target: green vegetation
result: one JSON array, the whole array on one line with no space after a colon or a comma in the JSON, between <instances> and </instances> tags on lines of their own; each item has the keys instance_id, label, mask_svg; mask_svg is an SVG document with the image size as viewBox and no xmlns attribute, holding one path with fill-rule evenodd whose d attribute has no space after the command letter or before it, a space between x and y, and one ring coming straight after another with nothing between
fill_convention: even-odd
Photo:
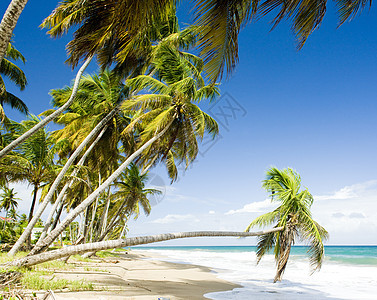
<instances>
[{"instance_id":1,"label":"green vegetation","mask_svg":"<svg viewBox=\"0 0 377 300\"><path fill-rule=\"evenodd\" d=\"M287 264L291 248L297 238L303 241L308 242L310 246L308 252L310 263L315 270L320 270L324 256L324 250L323 241L328 238L328 234L325 229L312 219L310 208L313 203L313 198L307 189L301 190L301 179L298 173L289 168L281 170L272 167L267 173L266 179L263 182L263 187L271 194L271 201L281 203L276 209L257 218L247 227L246 231L249 231L252 227L257 226L261 227L275 225L275 227L284 227L284 231L271 233L259 237L257 247L257 254L258 262L270 249L274 248L274 252L277 265L277 272L274 281L280 281Z\"/></svg>"},{"instance_id":2,"label":"green vegetation","mask_svg":"<svg viewBox=\"0 0 377 300\"><path fill-rule=\"evenodd\" d=\"M93 285L83 280L54 279L53 276L45 276L48 274L41 272L27 271L23 273L21 281L22 287L27 289L34 290L58 290L67 289L70 291L84 291L93 290Z\"/></svg>"},{"instance_id":3,"label":"green vegetation","mask_svg":"<svg viewBox=\"0 0 377 300\"><path fill-rule=\"evenodd\" d=\"M11 270L20 271L22 275L20 282L22 288L36 291L41 290L58 290L67 289L70 291L84 291L93 290L93 284L84 280L71 280L55 278L54 271L65 271L69 272L70 270L74 269L75 265L66 263L59 260L43 263L31 268L24 268L0 269L0 273L8 272ZM0 253L0 264L13 260L5 253ZM18 252L15 258L20 258L26 256L27 252Z\"/></svg>"},{"instance_id":4,"label":"green vegetation","mask_svg":"<svg viewBox=\"0 0 377 300\"><path fill-rule=\"evenodd\" d=\"M113 253L109 251L100 251L96 253L96 257L97 256L101 258L111 257L115 257L118 255L115 253Z\"/></svg>"}]
</instances>

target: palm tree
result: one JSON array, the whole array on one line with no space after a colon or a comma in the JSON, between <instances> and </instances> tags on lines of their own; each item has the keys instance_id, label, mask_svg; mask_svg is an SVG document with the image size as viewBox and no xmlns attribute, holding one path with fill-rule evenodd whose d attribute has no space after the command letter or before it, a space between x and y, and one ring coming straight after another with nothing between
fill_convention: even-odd
<instances>
[{"instance_id":1,"label":"palm tree","mask_svg":"<svg viewBox=\"0 0 377 300\"><path fill-rule=\"evenodd\" d=\"M33 198L29 214L29 222L33 215L33 212L37 197L37 193L42 184L50 181L56 176L55 172L54 155L56 151L56 147L55 147L48 131L44 129L39 131L38 133L21 145L18 151L14 155L10 155L5 161L13 160L8 166L4 165L3 169L8 169L5 173L10 176L10 181L26 181L33 186ZM21 134L29 129L39 122L38 118L34 116L30 116L29 120L22 121L20 125L20 134Z\"/></svg>"},{"instance_id":2,"label":"palm tree","mask_svg":"<svg viewBox=\"0 0 377 300\"><path fill-rule=\"evenodd\" d=\"M145 184L148 179L148 173L141 174L139 169L136 165L132 163L125 173L121 176L119 181L115 182L114 185L117 189L111 198L113 204L109 212L110 220L109 225L104 224L102 235L107 234L108 231L113 229L114 225L119 223L123 220L125 215L129 218L133 213L135 216L135 220L140 214L141 207L146 215L150 215L151 207L148 198L149 195L154 195L162 193L158 190L154 189L146 189Z\"/></svg>"},{"instance_id":3,"label":"palm tree","mask_svg":"<svg viewBox=\"0 0 377 300\"><path fill-rule=\"evenodd\" d=\"M106 129L99 142L107 146L101 149L104 151L98 155L96 161L102 161L102 164L108 167L117 163L117 148L119 133L122 129L122 125L127 121L118 109L119 103L125 100L127 94L124 89L124 85L120 81L119 77L106 69L100 75L90 76L85 76L79 86L79 90L76 101L72 105L65 114L58 118L57 123L67 125L62 129L54 132L53 136L56 142L67 146L60 149L59 154L64 157L65 155L70 154L69 158L55 179L34 217L29 223L24 232L8 254L14 255L18 250L32 229L55 194L58 187L66 173L81 153L96 137L106 125ZM55 106L63 107L69 99L73 88L67 87L63 89L52 91ZM62 201L65 193L71 183L67 183L58 196L58 202ZM46 227L51 221L52 215L50 214ZM49 114L54 113L52 109L44 113ZM79 163L84 164L85 159ZM76 171L71 175L76 176ZM113 161L108 158L112 157Z\"/></svg>"},{"instance_id":4,"label":"palm tree","mask_svg":"<svg viewBox=\"0 0 377 300\"><path fill-rule=\"evenodd\" d=\"M2 187L3 193L0 194L1 199L0 206L0 210L4 209L6 211L6 215L5 218L7 218L9 213L13 210L14 212L18 205L18 200L22 200L20 199L15 197L17 193L16 192L15 193L13 188L11 189L7 187ZM4 221L4 228L2 229L5 229L5 225L6 221Z\"/></svg>"},{"instance_id":5,"label":"palm tree","mask_svg":"<svg viewBox=\"0 0 377 300\"><path fill-rule=\"evenodd\" d=\"M144 94L136 96L134 100L127 100L121 107L125 110L139 110L141 114L137 115L125 131L125 134L134 133L136 128L139 145L139 149L129 156L115 172L110 176L62 221L60 225L51 232L46 238L43 245L34 248L31 253L34 254L50 245L65 227L84 210L121 175L134 160L143 156L144 151L149 152L153 145L160 153L160 158L164 159L169 151L175 150L179 157L188 164L195 159L198 151L197 139L202 139L205 133L215 136L218 132L217 123L208 115L200 110L194 102L199 102L204 99L211 99L219 93L215 85L205 85L204 81L200 74L202 65L201 60L191 55L187 57L175 48L165 44L162 52L155 61L156 69L155 75L161 77L161 81L150 76L142 75L128 81L129 85L139 90L149 89L158 93L155 94ZM164 60L172 66L170 72L163 61ZM140 123L146 124L140 131ZM157 66L165 66L160 68Z\"/></svg>"},{"instance_id":6,"label":"palm tree","mask_svg":"<svg viewBox=\"0 0 377 300\"><path fill-rule=\"evenodd\" d=\"M287 264L291 248L297 238L303 241L308 242L310 246L308 252L310 263L313 268L313 272L320 269L324 256L324 250L323 241L328 238L328 232L313 219L310 210L313 200L312 196L307 189L301 190L301 179L298 173L289 168L281 170L274 167L267 171L266 179L263 182L263 186L271 195L271 201L276 202L280 202L280 206L273 211L260 216L250 223L246 230L247 231L256 226L267 226L275 224L275 227L284 227L283 231L270 233L260 236L257 247L257 263L267 252L274 247L274 252L277 265L277 272L273 282L280 281Z\"/></svg>"},{"instance_id":7,"label":"palm tree","mask_svg":"<svg viewBox=\"0 0 377 300\"><path fill-rule=\"evenodd\" d=\"M28 0L12 0L5 13L0 24L0 61L2 61L4 57L7 50L7 47L10 41L15 27L17 23L18 19L26 4Z\"/></svg>"},{"instance_id":8,"label":"palm tree","mask_svg":"<svg viewBox=\"0 0 377 300\"><path fill-rule=\"evenodd\" d=\"M5 85L3 79L1 75L5 76L17 86L22 90L26 87L27 81L26 77L23 71L17 66L8 59L15 60L15 61L20 60L25 64L25 59L19 51L10 43L6 49L5 57L1 60L0 65L0 121L4 121L5 115L3 108L3 104L9 104L13 108L15 108L25 114L29 113L27 107L23 101L11 93L6 90Z\"/></svg>"},{"instance_id":9,"label":"palm tree","mask_svg":"<svg viewBox=\"0 0 377 300\"><path fill-rule=\"evenodd\" d=\"M26 181L33 186L33 195L28 218L29 222L32 220L34 212L35 205L37 201L37 194L42 185L51 181L56 177L56 167L54 161L54 156L57 150L61 146L58 144L54 144L52 139L49 133L46 129L42 129L35 135L20 146L18 150L2 159L0 162L0 172L8 181L19 182L24 182ZM19 135L28 130L40 121L36 116L30 116L29 120L24 121L19 125L18 132Z\"/></svg>"}]
</instances>

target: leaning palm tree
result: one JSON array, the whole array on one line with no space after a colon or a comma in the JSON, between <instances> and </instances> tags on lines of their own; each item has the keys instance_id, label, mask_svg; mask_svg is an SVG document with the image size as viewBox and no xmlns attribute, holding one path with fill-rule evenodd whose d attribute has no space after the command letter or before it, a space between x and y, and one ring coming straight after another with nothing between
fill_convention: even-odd
<instances>
[{"instance_id":1,"label":"leaning palm tree","mask_svg":"<svg viewBox=\"0 0 377 300\"><path fill-rule=\"evenodd\" d=\"M43 212L53 195L57 186L70 165L72 164L81 151L93 138L96 134L101 135L99 132L104 125L107 129L103 128L107 134L110 132L117 134L117 130L112 130L115 126L107 126L108 123L115 125L119 129L121 124L127 119L121 110L115 104L125 100L127 93L127 87L120 82L120 77L114 72L105 70L98 76L87 76L83 78L76 99L68 109L66 113L56 122L67 126L56 134L58 140L66 137L73 142L70 144L75 148L74 152L68 151L71 155L67 162L55 180L42 204L39 208L35 216L17 242L8 254L14 255L21 246L28 233ZM155 59L156 56L160 57L161 48L166 47L180 48L184 50L188 49L193 44L195 40L193 32L189 29L178 32L177 19L171 27L161 29L161 33L157 36L161 38L165 36L162 41L150 49L149 60ZM71 88L67 87L66 88L52 92L55 106L65 106L68 98L71 98ZM117 143L115 138L112 143L105 142L101 144L113 145L116 151L109 151L108 147L101 153L96 153L97 158L94 159L99 163L98 157L103 158L108 157L112 153L117 153ZM170 152L167 158L169 174L176 177L175 166ZM56 206L62 200L69 185L66 185L59 194ZM146 70L150 73L156 73L157 65L147 69L144 65L140 70ZM190 54L180 51L182 58L186 57L189 64L193 58ZM123 147L129 151L133 146L133 137L128 139L128 145ZM97 124L93 130L88 135L88 130L93 124ZM123 73L124 69L118 65L118 72L121 68ZM95 147L93 152L102 147ZM50 214L48 220L52 219L52 214ZM47 221L46 226L51 222ZM77 142L82 142L79 146ZM43 232L41 237L45 237ZM115 122L109 122L114 119ZM124 145L125 139L122 140ZM52 113L51 109L48 113ZM84 155L80 161L84 159ZM89 151L92 144L87 151Z\"/></svg>"},{"instance_id":2,"label":"leaning palm tree","mask_svg":"<svg viewBox=\"0 0 377 300\"><path fill-rule=\"evenodd\" d=\"M274 167L267 171L266 179L263 182L263 186L271 195L271 201L280 203L279 207L273 211L258 217L247 227L246 231L250 231L251 228L257 226L267 226L275 224L275 227L284 227L284 230L280 232L273 232L260 236L257 246L257 262L259 263L261 259L266 253L273 248L277 265L277 272L273 282L280 281L287 265L291 247L295 242L296 239L309 243L308 255L313 271L320 270L324 256L324 250L323 241L328 238L328 234L326 230L315 221L313 220L310 209L314 199L307 189L301 190L301 179L298 173L289 168L281 170Z\"/></svg>"},{"instance_id":3,"label":"leaning palm tree","mask_svg":"<svg viewBox=\"0 0 377 300\"><path fill-rule=\"evenodd\" d=\"M49 251L35 255L31 255L6 263L0 265L2 267L28 267L48 261L54 260L72 255L103 250L110 249L127 247L146 244L153 243L175 239L198 237L247 237L264 235L273 232L277 232L283 230L282 226L268 230L255 232L208 231L182 232L161 234L149 236L144 236L113 240L91 243L65 247L61 249Z\"/></svg>"},{"instance_id":4,"label":"leaning palm tree","mask_svg":"<svg viewBox=\"0 0 377 300\"><path fill-rule=\"evenodd\" d=\"M188 164L194 160L198 152L198 146L197 139L203 139L204 133L215 137L218 132L218 127L216 121L198 107L196 103L206 99L212 99L219 94L217 86L213 85L206 85L201 75L202 65L201 60L192 56L188 58L182 57L181 53L175 48L165 44L166 51L162 51L159 57L161 61L160 63L157 57L155 62L156 66L166 66L155 72L162 80L145 75L141 75L128 81L129 85L139 91L148 89L156 93L138 95L132 100L125 101L121 108L125 110L141 111L125 130L125 134L132 134L137 131L136 136L138 140L139 148L126 159L117 170L65 218L58 227L53 230L45 239L44 243L32 250L32 254L47 248L72 220L85 209L120 176L135 159L142 157L153 147L157 147L162 159L172 149L181 149L176 153ZM166 60L173 70L168 72L166 65L161 62Z\"/></svg>"},{"instance_id":5,"label":"leaning palm tree","mask_svg":"<svg viewBox=\"0 0 377 300\"><path fill-rule=\"evenodd\" d=\"M123 130L127 123L126 119L118 109L120 103L126 99L127 95L124 91L124 84L121 83L120 78L108 70L105 70L98 75L90 76L84 76L79 86L79 90L76 99L71 106L64 114L57 119L57 123L65 126L63 129L55 131L53 134L54 141L68 147L62 147L58 153L62 157L69 156L68 160L55 179L33 219L29 222L28 226L10 251L11 256L16 253L54 196L58 187L71 166L77 159L85 148L90 148L90 143L94 141L102 129L104 131L101 138L98 142L107 147L102 147L103 153L97 153L97 162L102 162L102 165L112 166L115 164L117 167L118 153L117 148L119 132ZM72 93L72 87L66 87L62 89L52 91L54 107L63 107L70 98ZM70 184L68 181L59 194L56 204L57 207L64 199L64 195ZM51 222L52 214L50 214L46 224L46 231ZM48 115L55 112L55 110L50 110L44 113ZM85 161L85 157L78 162L82 165ZM76 172L72 174L74 178Z\"/></svg>"}]
</instances>

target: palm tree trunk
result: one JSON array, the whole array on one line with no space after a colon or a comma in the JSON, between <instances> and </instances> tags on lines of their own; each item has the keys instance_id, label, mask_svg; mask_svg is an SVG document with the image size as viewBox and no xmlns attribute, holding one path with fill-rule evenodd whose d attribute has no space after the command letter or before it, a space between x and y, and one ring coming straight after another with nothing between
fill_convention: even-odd
<instances>
[{"instance_id":1,"label":"palm tree trunk","mask_svg":"<svg viewBox=\"0 0 377 300\"><path fill-rule=\"evenodd\" d=\"M90 238L90 242L93 242L93 237L94 235L93 230L95 218L98 206L98 203L99 197L100 196L96 197L95 205L93 206L91 222L89 228Z\"/></svg>"},{"instance_id":2,"label":"palm tree trunk","mask_svg":"<svg viewBox=\"0 0 377 300\"><path fill-rule=\"evenodd\" d=\"M72 93L68 101L61 107L49 116L45 118L32 128L23 134L0 151L0 158L1 158L11 151L20 144L46 125L57 117L69 107L72 103L77 93L78 88L81 77L84 71L91 61L93 56L88 57L77 73L74 85L72 91Z\"/></svg>"},{"instance_id":3,"label":"palm tree trunk","mask_svg":"<svg viewBox=\"0 0 377 300\"><path fill-rule=\"evenodd\" d=\"M78 234L80 237L84 235L84 232L85 222L87 210L85 210L85 211L81 213L80 218L79 229Z\"/></svg>"},{"instance_id":4,"label":"palm tree trunk","mask_svg":"<svg viewBox=\"0 0 377 300\"><path fill-rule=\"evenodd\" d=\"M19 247L19 249L26 240L27 244L27 248L30 249L31 245L31 235L32 231L30 230L26 231L29 226L31 219L32 221L35 205L37 196L38 188L39 190L39 185L37 184L35 184L33 193L33 197L29 213L28 220L28 225L25 229L22 235L26 236L25 237L20 244ZM32 229L34 226L31 228ZM38 219L37 220L38 222Z\"/></svg>"},{"instance_id":5,"label":"palm tree trunk","mask_svg":"<svg viewBox=\"0 0 377 300\"><path fill-rule=\"evenodd\" d=\"M39 207L37 212L32 220L31 220L23 233L9 252L9 255L14 256L21 246L25 240L29 231L30 233L33 228L44 211L52 198L55 192L69 168L74 163L75 159L79 156L82 151L89 143L102 129L106 124L114 115L119 107L116 107L101 120L90 133L81 143L70 157L58 175L55 179L42 203ZM68 187L63 189L59 195L58 198L63 196Z\"/></svg>"},{"instance_id":6,"label":"palm tree trunk","mask_svg":"<svg viewBox=\"0 0 377 300\"><path fill-rule=\"evenodd\" d=\"M67 190L72 186L74 180L70 180L63 188L60 192L50 213L46 221L45 226L41 235L37 243L37 244L41 242L47 234L48 228L50 227L52 219L57 207L61 202L65 203L65 197L64 197ZM94 147L98 142L101 138L108 127L106 124L105 126L95 140L85 152L84 154L76 166L78 167L83 166L87 157ZM74 177L78 174L78 169L75 169L71 176Z\"/></svg>"},{"instance_id":7,"label":"palm tree trunk","mask_svg":"<svg viewBox=\"0 0 377 300\"><path fill-rule=\"evenodd\" d=\"M277 272L274 279L274 283L278 282L276 281L281 281L282 277L287 265L290 253L291 247L294 241L294 226L293 226L288 222L286 226L284 231L282 233L281 243L280 248L280 252L277 267Z\"/></svg>"},{"instance_id":8,"label":"palm tree trunk","mask_svg":"<svg viewBox=\"0 0 377 300\"><path fill-rule=\"evenodd\" d=\"M124 236L127 226L127 221L125 221L125 223L122 229L120 234L119 239L122 239L123 235Z\"/></svg>"},{"instance_id":9,"label":"palm tree trunk","mask_svg":"<svg viewBox=\"0 0 377 300\"><path fill-rule=\"evenodd\" d=\"M161 132L157 134L126 159L126 160L112 175L108 177L106 181L102 184L93 192L79 205L72 211L68 215L61 223L57 228L56 228L44 239L43 244L37 247L37 245L33 248L29 255L31 255L39 253L47 248L66 227L88 206L103 192L111 185L113 181L117 178L126 170L130 163L146 149L163 135L168 130L172 123L171 121Z\"/></svg>"},{"instance_id":10,"label":"palm tree trunk","mask_svg":"<svg viewBox=\"0 0 377 300\"><path fill-rule=\"evenodd\" d=\"M102 217L98 232L97 237L103 234L103 232L105 232L107 224L108 212L110 204L110 201L111 191L109 186L108 191L108 195L105 207L105 210Z\"/></svg>"},{"instance_id":11,"label":"palm tree trunk","mask_svg":"<svg viewBox=\"0 0 377 300\"><path fill-rule=\"evenodd\" d=\"M35 184L34 187L33 193L33 197L31 205L29 212L28 221L29 223L32 219L36 201L38 189L39 189L39 184Z\"/></svg>"},{"instance_id":12,"label":"palm tree trunk","mask_svg":"<svg viewBox=\"0 0 377 300\"><path fill-rule=\"evenodd\" d=\"M85 212L86 212L85 215L84 227L83 234L84 238L83 242L84 244L87 240L88 229L89 215L89 210L90 206L88 206Z\"/></svg>"},{"instance_id":13,"label":"palm tree trunk","mask_svg":"<svg viewBox=\"0 0 377 300\"><path fill-rule=\"evenodd\" d=\"M64 207L64 203L65 203L63 200L61 204L60 202L60 206L58 210L54 221L51 226L50 230L51 231L56 228L56 227L58 223L62 212ZM48 234L49 232L49 231L47 232Z\"/></svg>"},{"instance_id":14,"label":"palm tree trunk","mask_svg":"<svg viewBox=\"0 0 377 300\"><path fill-rule=\"evenodd\" d=\"M45 223L45 225L40 237L37 243L46 236L48 229L51 226L53 215L58 212L57 211L58 207L60 207L60 204L62 199L57 199L54 204L51 210Z\"/></svg>"},{"instance_id":15,"label":"palm tree trunk","mask_svg":"<svg viewBox=\"0 0 377 300\"><path fill-rule=\"evenodd\" d=\"M7 47L10 41L15 27L17 23L18 19L26 4L29 0L12 0L7 9L4 15L0 24L0 62L2 61L5 55Z\"/></svg>"},{"instance_id":16,"label":"palm tree trunk","mask_svg":"<svg viewBox=\"0 0 377 300\"><path fill-rule=\"evenodd\" d=\"M170 240L175 239L197 237L241 237L258 236L273 232L280 231L284 229L283 227L278 227L269 230L256 232L235 232L213 231L184 232L163 234L129 238L121 240L114 240L92 243L83 244L75 246L69 246L64 248L22 258L0 265L3 267L10 267L14 266L21 267L28 267L48 261L55 260L64 257L87 252L96 252L102 250L146 244Z\"/></svg>"}]
</instances>

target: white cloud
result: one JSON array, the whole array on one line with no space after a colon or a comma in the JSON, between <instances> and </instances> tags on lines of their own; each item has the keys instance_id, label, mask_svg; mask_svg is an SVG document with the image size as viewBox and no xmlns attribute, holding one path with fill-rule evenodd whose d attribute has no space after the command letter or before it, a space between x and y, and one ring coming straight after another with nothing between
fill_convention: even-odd
<instances>
[{"instance_id":1,"label":"white cloud","mask_svg":"<svg viewBox=\"0 0 377 300\"><path fill-rule=\"evenodd\" d=\"M212 214L215 214L215 211L212 210L207 213L214 215Z\"/></svg>"},{"instance_id":2,"label":"white cloud","mask_svg":"<svg viewBox=\"0 0 377 300\"><path fill-rule=\"evenodd\" d=\"M362 183L354 184L355 185L346 186L337 191L332 194L328 195L322 195L314 196L314 199L319 201L326 200L343 200L356 198L361 194L367 190L371 188L376 187L377 181L377 180L373 180Z\"/></svg>"},{"instance_id":3,"label":"white cloud","mask_svg":"<svg viewBox=\"0 0 377 300\"><path fill-rule=\"evenodd\" d=\"M198 222L199 220L194 216L190 214L183 215L175 214L169 214L162 218L161 218L151 221L151 223L164 224L182 222L182 221L189 222L187 221L194 222Z\"/></svg>"},{"instance_id":4,"label":"white cloud","mask_svg":"<svg viewBox=\"0 0 377 300\"><path fill-rule=\"evenodd\" d=\"M338 200L356 198L357 196L357 195L351 186L347 186L337 191L331 195L329 195L315 196L314 199L317 200L321 201L322 200Z\"/></svg>"},{"instance_id":5,"label":"white cloud","mask_svg":"<svg viewBox=\"0 0 377 300\"><path fill-rule=\"evenodd\" d=\"M327 229L330 235L330 244L377 244L377 203L376 199L377 189L377 179L365 182L347 186L335 191L332 195L328 195L313 197L315 199L312 210L314 218L323 226Z\"/></svg>"},{"instance_id":6,"label":"white cloud","mask_svg":"<svg viewBox=\"0 0 377 300\"><path fill-rule=\"evenodd\" d=\"M276 208L277 204L275 203L271 203L271 200L269 199L265 199L267 200L257 202L253 202L245 205L243 208L236 210L231 210L225 213L225 215L230 215L242 213L255 213L267 211L272 209Z\"/></svg>"},{"instance_id":7,"label":"white cloud","mask_svg":"<svg viewBox=\"0 0 377 300\"><path fill-rule=\"evenodd\" d=\"M349 218L353 218L364 219L365 217L366 216L362 213L354 212L350 214L349 217Z\"/></svg>"}]
</instances>

